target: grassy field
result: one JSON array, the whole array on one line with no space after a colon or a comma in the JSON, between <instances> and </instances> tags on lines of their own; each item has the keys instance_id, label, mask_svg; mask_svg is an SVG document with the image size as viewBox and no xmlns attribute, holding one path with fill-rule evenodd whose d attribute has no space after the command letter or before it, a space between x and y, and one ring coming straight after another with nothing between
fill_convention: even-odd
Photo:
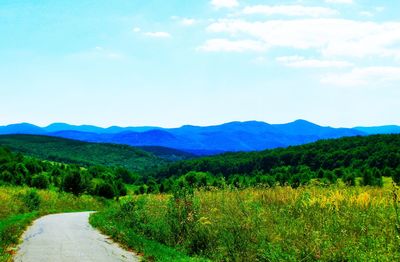
<instances>
[{"instance_id":1,"label":"grassy field","mask_svg":"<svg viewBox=\"0 0 400 262\"><path fill-rule=\"evenodd\" d=\"M80 211L97 210L102 210L109 202L100 201L90 196L84 196L77 197L67 193L59 193L54 191L44 190L35 190L25 187L0 187L0 261L11 261L11 256L15 251L15 246L18 242L20 236L26 227L35 219L42 215L51 213Z\"/></svg>"},{"instance_id":2,"label":"grassy field","mask_svg":"<svg viewBox=\"0 0 400 262\"><path fill-rule=\"evenodd\" d=\"M144 251L145 255L157 261L163 261L164 250L158 248L154 251L151 247L158 243L174 248L180 254L205 258L216 261L400 261L399 225L395 207L399 202L393 198L399 189L387 184L384 188L372 187L348 187L337 185L326 188L313 186L294 189L290 187L280 187L261 189L227 190L202 190L194 192L180 192L174 195L144 195L124 198L119 208L115 208L93 215L91 223L138 251Z\"/></svg>"}]
</instances>

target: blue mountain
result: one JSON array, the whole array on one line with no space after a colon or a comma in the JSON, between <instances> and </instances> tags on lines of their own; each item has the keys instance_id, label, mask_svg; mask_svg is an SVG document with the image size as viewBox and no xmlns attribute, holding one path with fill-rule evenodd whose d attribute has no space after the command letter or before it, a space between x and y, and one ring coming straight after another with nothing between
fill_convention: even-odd
<instances>
[{"instance_id":1,"label":"blue mountain","mask_svg":"<svg viewBox=\"0 0 400 262\"><path fill-rule=\"evenodd\" d=\"M38 134L38 135L47 133L46 132L46 131L39 127L28 123L23 123L19 124L13 124L5 126L0 126L0 134Z\"/></svg>"},{"instance_id":2,"label":"blue mountain","mask_svg":"<svg viewBox=\"0 0 400 262\"><path fill-rule=\"evenodd\" d=\"M356 136L382 132L386 133L399 127L394 126L385 128L381 127L372 128L341 128L323 127L304 120L297 120L291 123L281 124L270 124L258 121L238 122L233 122L206 127L186 125L179 128L139 127L120 127L116 126L105 128L89 125L76 126L63 123L56 123L43 128L25 123L0 127L0 134L30 134L47 135L91 142L125 144L133 146L159 146L181 150L197 154L213 154L230 151L252 151L303 144L323 139L337 138L347 136Z\"/></svg>"},{"instance_id":3,"label":"blue mountain","mask_svg":"<svg viewBox=\"0 0 400 262\"><path fill-rule=\"evenodd\" d=\"M388 125L386 126L368 127L356 127L353 129L369 134L399 134L400 132L400 126L392 125Z\"/></svg>"},{"instance_id":4,"label":"blue mountain","mask_svg":"<svg viewBox=\"0 0 400 262\"><path fill-rule=\"evenodd\" d=\"M126 131L141 132L152 130L161 129L158 127L150 127L146 126L142 127L123 127L113 126L106 128L99 127L91 125L72 125L64 123L54 123L42 129L47 132L73 131L86 132L91 133L108 134L112 134L124 132Z\"/></svg>"}]
</instances>

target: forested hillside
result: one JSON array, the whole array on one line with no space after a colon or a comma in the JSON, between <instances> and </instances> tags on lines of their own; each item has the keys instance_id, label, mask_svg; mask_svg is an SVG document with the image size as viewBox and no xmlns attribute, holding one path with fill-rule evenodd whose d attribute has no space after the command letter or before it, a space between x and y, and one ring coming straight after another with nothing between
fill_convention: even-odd
<instances>
[{"instance_id":1,"label":"forested hillside","mask_svg":"<svg viewBox=\"0 0 400 262\"><path fill-rule=\"evenodd\" d=\"M180 155L178 150L173 150L171 155L167 149L162 149L156 147L147 149L151 152L125 145L106 144L96 143L91 143L54 137L30 135L4 135L0 137L0 145L8 148L16 152L46 160L66 163L70 163L87 166L92 165L119 166L138 172L155 168L165 164L169 161L167 158L181 159L190 154L183 153ZM156 154L162 155L163 157L156 156Z\"/></svg>"},{"instance_id":2,"label":"forested hillside","mask_svg":"<svg viewBox=\"0 0 400 262\"><path fill-rule=\"evenodd\" d=\"M39 160L35 158L25 156L20 153L13 153L8 149L0 147L0 185L21 186L27 186L40 189L46 189L51 188L72 193L76 195L85 194L96 195L108 198L118 197L127 193L125 185L141 179L138 176L121 167L117 168L113 168L101 166L92 166L84 168L74 164L68 164Z\"/></svg>"},{"instance_id":3,"label":"forested hillside","mask_svg":"<svg viewBox=\"0 0 400 262\"><path fill-rule=\"evenodd\" d=\"M160 183L165 183L161 188L170 187L178 177L189 176L185 183L203 185L211 185L231 184L237 186L250 186L262 184L271 186L277 184L288 184L295 186L307 183L314 180L324 184L333 183L339 178L349 185L354 185L357 177L362 178L361 183L368 185L382 185L382 176L393 176L397 182L400 175L400 135L376 135L364 137L351 137L332 140L324 140L305 145L257 152L244 153L231 153L179 162L171 164L167 167L160 170L154 174Z\"/></svg>"}]
</instances>

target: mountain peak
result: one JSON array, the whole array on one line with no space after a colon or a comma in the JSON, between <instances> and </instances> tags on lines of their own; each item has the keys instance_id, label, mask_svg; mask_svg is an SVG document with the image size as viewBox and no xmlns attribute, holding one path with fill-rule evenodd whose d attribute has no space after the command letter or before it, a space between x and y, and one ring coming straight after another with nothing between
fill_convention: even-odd
<instances>
[{"instance_id":1,"label":"mountain peak","mask_svg":"<svg viewBox=\"0 0 400 262\"><path fill-rule=\"evenodd\" d=\"M292 124L305 125L314 126L320 126L316 124L303 119L298 119L296 120L291 123L288 124Z\"/></svg>"}]
</instances>

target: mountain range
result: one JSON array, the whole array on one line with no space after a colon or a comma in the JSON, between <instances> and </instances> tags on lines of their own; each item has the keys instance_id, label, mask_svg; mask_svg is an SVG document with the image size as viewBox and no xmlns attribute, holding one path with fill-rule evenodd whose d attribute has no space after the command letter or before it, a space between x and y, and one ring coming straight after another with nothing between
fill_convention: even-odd
<instances>
[{"instance_id":1,"label":"mountain range","mask_svg":"<svg viewBox=\"0 0 400 262\"><path fill-rule=\"evenodd\" d=\"M14 124L6 126L0 126L0 134L28 134L54 136L89 142L124 144L132 146L159 146L176 149L200 155L210 155L224 152L245 151L253 151L304 144L323 139L339 138L349 136L362 136L374 134L400 133L400 126L359 127L351 128L341 128L325 127L303 120L297 120L286 124L271 124L256 121L240 122L232 122L219 125L202 127L187 125L177 128L166 128L146 126L142 127L121 127L115 126L104 128L88 125L75 126L63 123L55 123L45 127L39 127L28 123Z\"/></svg>"}]
</instances>

